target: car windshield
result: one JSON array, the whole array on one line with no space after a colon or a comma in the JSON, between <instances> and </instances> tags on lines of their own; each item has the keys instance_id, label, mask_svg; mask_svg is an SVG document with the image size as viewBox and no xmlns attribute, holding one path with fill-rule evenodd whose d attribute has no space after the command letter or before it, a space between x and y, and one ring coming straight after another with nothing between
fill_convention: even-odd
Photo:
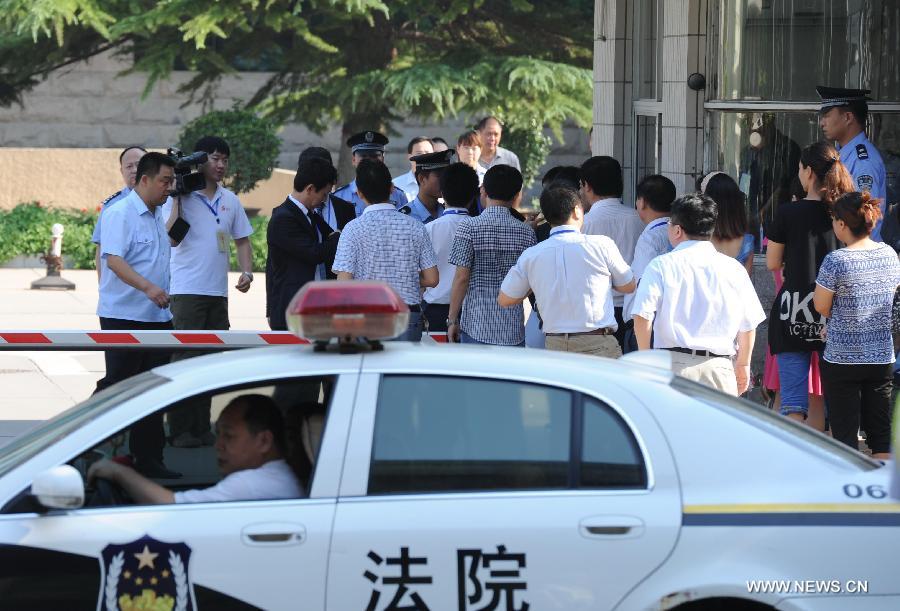
<instances>
[{"instance_id":1,"label":"car windshield","mask_svg":"<svg viewBox=\"0 0 900 611\"><path fill-rule=\"evenodd\" d=\"M28 460L47 447L129 399L170 380L153 372L145 372L113 385L28 431L0 449L0 478L16 466Z\"/></svg>"},{"instance_id":2,"label":"car windshield","mask_svg":"<svg viewBox=\"0 0 900 611\"><path fill-rule=\"evenodd\" d=\"M813 445L832 456L865 471L879 469L882 464L851 448L826 436L803 424L783 416L760 405L742 398L730 396L679 376L675 376L670 384L675 389L684 394L714 407L731 411L752 425L769 430L775 429L780 432L802 440Z\"/></svg>"}]
</instances>

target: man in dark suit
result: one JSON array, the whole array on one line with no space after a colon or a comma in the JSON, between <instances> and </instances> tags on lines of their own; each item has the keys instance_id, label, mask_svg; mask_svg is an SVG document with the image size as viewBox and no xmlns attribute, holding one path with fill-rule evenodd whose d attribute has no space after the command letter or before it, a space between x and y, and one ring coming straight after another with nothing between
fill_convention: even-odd
<instances>
[{"instance_id":1,"label":"man in dark suit","mask_svg":"<svg viewBox=\"0 0 900 611\"><path fill-rule=\"evenodd\" d=\"M274 209L267 230L268 255L267 260L267 312L272 330L287 330L285 311L290 301L301 287L308 282L326 278L333 262L340 233L325 220L321 213L321 207L327 200L336 180L336 171L331 163L320 158L311 158L301 161L294 179L294 189L284 202Z\"/></svg>"},{"instance_id":2,"label":"man in dark suit","mask_svg":"<svg viewBox=\"0 0 900 611\"><path fill-rule=\"evenodd\" d=\"M342 230L349 221L356 218L356 211L354 205L350 202L340 198L331 193L322 205L320 210L323 218L335 230ZM323 159L333 166L333 160L330 152L322 147L308 147L299 155L298 165L306 160L314 158ZM337 278L330 269L327 270L329 279Z\"/></svg>"}]
</instances>

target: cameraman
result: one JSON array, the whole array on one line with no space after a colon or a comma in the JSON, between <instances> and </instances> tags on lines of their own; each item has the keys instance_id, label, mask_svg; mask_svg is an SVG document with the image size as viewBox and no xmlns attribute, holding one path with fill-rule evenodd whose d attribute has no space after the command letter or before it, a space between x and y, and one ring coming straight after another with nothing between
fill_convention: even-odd
<instances>
[{"instance_id":1,"label":"cameraman","mask_svg":"<svg viewBox=\"0 0 900 611\"><path fill-rule=\"evenodd\" d=\"M166 202L163 212L169 220L167 225L170 229L180 215L190 226L184 238L171 249L171 308L176 330L227 330L230 326L228 312L228 277L231 239L235 242L241 275L235 288L245 294L253 281L251 248L249 237L253 231L246 214L237 196L220 184L227 172L230 149L225 139L206 135L195 143L194 152L205 152L209 159L198 168L206 180L205 189L179 196L173 196ZM171 444L176 447L195 447L214 444L215 439L210 429L209 401L202 404L188 405L169 414ZM201 354L194 352L176 354L174 360Z\"/></svg>"}]
</instances>

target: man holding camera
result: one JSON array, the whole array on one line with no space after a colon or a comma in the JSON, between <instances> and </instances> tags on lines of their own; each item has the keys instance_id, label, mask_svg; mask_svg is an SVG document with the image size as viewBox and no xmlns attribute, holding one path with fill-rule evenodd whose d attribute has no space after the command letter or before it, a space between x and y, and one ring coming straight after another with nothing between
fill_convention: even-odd
<instances>
[{"instance_id":1,"label":"man holding camera","mask_svg":"<svg viewBox=\"0 0 900 611\"><path fill-rule=\"evenodd\" d=\"M205 181L205 188L169 198L164 207L170 230L179 218L189 225L186 235L171 248L171 306L175 328L179 330L227 330L230 326L228 314L228 277L231 239L235 242L241 275L235 288L246 294L253 280L251 247L249 237L253 231L246 214L237 196L220 184L227 172L230 149L225 139L206 135L196 143L193 151L206 153L207 161L198 167ZM170 441L174 447L195 447L214 444L215 439L210 429L209 402L203 404L189 405L169 413ZM194 352L176 354L175 360L201 354Z\"/></svg>"}]
</instances>

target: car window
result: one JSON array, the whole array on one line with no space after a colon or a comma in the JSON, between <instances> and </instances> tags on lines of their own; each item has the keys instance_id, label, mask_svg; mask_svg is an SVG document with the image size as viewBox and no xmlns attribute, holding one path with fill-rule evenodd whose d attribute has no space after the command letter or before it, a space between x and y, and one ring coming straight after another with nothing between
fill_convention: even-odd
<instances>
[{"instance_id":1,"label":"car window","mask_svg":"<svg viewBox=\"0 0 900 611\"><path fill-rule=\"evenodd\" d=\"M641 453L635 438L621 417L609 407L592 397L585 397L583 404L582 445L581 462L579 472L579 486L587 488L642 488L647 486L646 471Z\"/></svg>"},{"instance_id":2,"label":"car window","mask_svg":"<svg viewBox=\"0 0 900 611\"><path fill-rule=\"evenodd\" d=\"M508 489L559 489L569 487L572 394L564 390L522 382L465 378L397 375L383 377L379 390L368 491L370 495Z\"/></svg>"},{"instance_id":3,"label":"car window","mask_svg":"<svg viewBox=\"0 0 900 611\"><path fill-rule=\"evenodd\" d=\"M169 379L152 372L145 372L122 381L99 392L21 435L3 447L0 456L0 478L18 465L30 459L48 447L124 402L145 392L168 382Z\"/></svg>"},{"instance_id":4,"label":"car window","mask_svg":"<svg viewBox=\"0 0 900 611\"><path fill-rule=\"evenodd\" d=\"M165 501L138 498L122 482L88 482L87 474L97 460L110 460L138 472L174 493L175 502L188 504L211 502L300 498L307 496L312 483L319 447L325 426L328 406L336 383L337 376L311 376L232 386L181 399L110 435L68 462L82 473L86 483L85 507L151 504ZM275 455L256 453L256 443L247 441L252 428L278 432ZM38 510L26 489L3 509L3 513L18 513ZM160 457L142 470L140 456ZM174 426L190 433L191 443L184 443L187 437L175 433ZM263 467L249 468L243 465L260 461L264 461ZM237 411L227 409L236 401L241 404ZM255 410L255 416L242 416L251 408ZM124 399L120 393L116 405Z\"/></svg>"},{"instance_id":5,"label":"car window","mask_svg":"<svg viewBox=\"0 0 900 611\"><path fill-rule=\"evenodd\" d=\"M788 434L792 440L797 439L809 443L832 456L861 470L866 471L877 469L881 467L880 463L845 445L815 431L811 427L782 416L776 412L742 398L729 396L687 379L675 376L670 384L676 390L713 408L726 411L740 418L753 426L764 429L775 430Z\"/></svg>"}]
</instances>

